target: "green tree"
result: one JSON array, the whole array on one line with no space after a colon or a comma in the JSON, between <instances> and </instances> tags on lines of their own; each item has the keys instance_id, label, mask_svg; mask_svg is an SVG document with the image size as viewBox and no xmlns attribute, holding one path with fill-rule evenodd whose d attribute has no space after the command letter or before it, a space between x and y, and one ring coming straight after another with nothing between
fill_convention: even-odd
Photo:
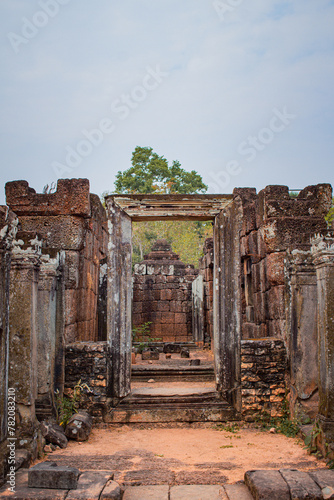
<instances>
[{"instance_id":1,"label":"green tree","mask_svg":"<svg viewBox=\"0 0 334 500\"><path fill-rule=\"evenodd\" d=\"M212 236L212 226L211 222L192 221L151 221L147 222L134 222L132 226L133 230L133 236L132 240L133 246L133 264L140 263L143 259L144 255L149 253L153 245L157 239L165 238L171 245L173 251L179 254L181 260L186 264L193 264L197 269L199 259L203 254L203 248L205 239Z\"/></svg>"},{"instance_id":2,"label":"green tree","mask_svg":"<svg viewBox=\"0 0 334 500\"><path fill-rule=\"evenodd\" d=\"M334 220L334 197L332 200L332 206L327 215L325 218L325 219L327 223L329 228L331 226Z\"/></svg>"},{"instance_id":3,"label":"green tree","mask_svg":"<svg viewBox=\"0 0 334 500\"><path fill-rule=\"evenodd\" d=\"M174 160L171 166L168 165L168 161L163 157L154 152L152 148L148 147L141 147L137 146L132 154L131 167L123 172L119 171L116 176L115 187L115 192L120 194L124 193L128 194L143 193L178 193L182 194L205 193L208 187L203 183L202 177L194 170L190 172L183 169L178 161Z\"/></svg>"}]
</instances>

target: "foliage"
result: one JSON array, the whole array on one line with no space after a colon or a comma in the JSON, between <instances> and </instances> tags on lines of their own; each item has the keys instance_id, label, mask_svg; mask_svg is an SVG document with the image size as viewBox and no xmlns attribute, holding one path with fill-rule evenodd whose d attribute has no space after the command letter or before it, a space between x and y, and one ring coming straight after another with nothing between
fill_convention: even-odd
<instances>
[{"instance_id":1,"label":"foliage","mask_svg":"<svg viewBox=\"0 0 334 500\"><path fill-rule=\"evenodd\" d=\"M71 391L71 396L61 396L58 389L55 391L56 407L56 415L57 423L62 426L65 427L73 414L77 413L82 398L82 394L85 389L89 392L92 392L88 385L86 383L82 383L80 379Z\"/></svg>"},{"instance_id":2,"label":"foliage","mask_svg":"<svg viewBox=\"0 0 334 500\"><path fill-rule=\"evenodd\" d=\"M136 327L133 327L132 332L132 337L133 341L136 341L141 338L149 336L150 330L150 325L153 323L149 321L148 321Z\"/></svg>"},{"instance_id":3,"label":"foliage","mask_svg":"<svg viewBox=\"0 0 334 500\"><path fill-rule=\"evenodd\" d=\"M236 423L228 423L224 424L220 423L214 426L215 431L216 430L228 432L235 434L235 433L239 432L240 428L238 424Z\"/></svg>"},{"instance_id":4,"label":"foliage","mask_svg":"<svg viewBox=\"0 0 334 500\"><path fill-rule=\"evenodd\" d=\"M332 206L325 218L327 224L329 228L334 220L334 197L332 200Z\"/></svg>"},{"instance_id":5,"label":"foliage","mask_svg":"<svg viewBox=\"0 0 334 500\"><path fill-rule=\"evenodd\" d=\"M173 251L179 254L181 260L186 264L192 264L197 268L199 259L203 254L203 247L205 239L212 236L212 226L211 222L207 222L193 221L189 222L179 221L151 221L149 222L141 222L133 223L133 264L140 263L143 259L145 254L149 253L154 243L158 239L165 238L171 245Z\"/></svg>"},{"instance_id":6,"label":"foliage","mask_svg":"<svg viewBox=\"0 0 334 500\"><path fill-rule=\"evenodd\" d=\"M268 430L272 428L276 429L276 431L288 437L296 437L300 429L301 421L296 417L291 419L291 418L286 399L282 403L282 416L273 418L268 412L264 411L256 418L256 422L259 423L262 430Z\"/></svg>"},{"instance_id":7,"label":"foliage","mask_svg":"<svg viewBox=\"0 0 334 500\"><path fill-rule=\"evenodd\" d=\"M149 321L145 323L136 327L133 327L132 332L133 343L134 342L139 342L138 351L140 353L141 353L146 349L148 348L150 343L154 342L158 342L162 340L161 338L154 338L150 336L150 324L153 323Z\"/></svg>"},{"instance_id":8,"label":"foliage","mask_svg":"<svg viewBox=\"0 0 334 500\"><path fill-rule=\"evenodd\" d=\"M183 194L200 193L206 192L207 186L203 183L202 178L196 171L187 172L186 170L182 169L180 163L175 159L170 167L167 160L153 151L151 147L141 147L137 146L132 154L131 167L123 172L119 171L116 176L115 187L115 192L131 194L138 193L179 193Z\"/></svg>"}]
</instances>

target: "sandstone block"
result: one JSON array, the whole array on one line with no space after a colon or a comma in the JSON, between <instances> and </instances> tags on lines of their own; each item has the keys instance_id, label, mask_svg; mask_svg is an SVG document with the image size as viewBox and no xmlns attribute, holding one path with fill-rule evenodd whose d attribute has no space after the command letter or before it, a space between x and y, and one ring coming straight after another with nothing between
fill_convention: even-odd
<instances>
[{"instance_id":1,"label":"sandstone block","mask_svg":"<svg viewBox=\"0 0 334 500\"><path fill-rule=\"evenodd\" d=\"M274 470L257 470L253 471L247 471L245 474L245 482L255 499L262 500L268 499L275 500L290 500L290 494L289 489L285 481L279 472Z\"/></svg>"},{"instance_id":2,"label":"sandstone block","mask_svg":"<svg viewBox=\"0 0 334 500\"><path fill-rule=\"evenodd\" d=\"M83 441L87 440L91 431L93 422L91 416L86 412L81 410L72 416L69 421L66 427L65 433L67 438L76 440L77 441Z\"/></svg>"},{"instance_id":3,"label":"sandstone block","mask_svg":"<svg viewBox=\"0 0 334 500\"><path fill-rule=\"evenodd\" d=\"M284 260L286 256L285 252L278 252L272 253L267 255L266 259L267 273L267 278L270 286L284 285Z\"/></svg>"},{"instance_id":4,"label":"sandstone block","mask_svg":"<svg viewBox=\"0 0 334 500\"><path fill-rule=\"evenodd\" d=\"M43 436L47 442L60 446L60 448L66 448L68 444L68 441L63 428L60 426L52 422L43 421L40 425L40 429Z\"/></svg>"},{"instance_id":5,"label":"sandstone block","mask_svg":"<svg viewBox=\"0 0 334 500\"><path fill-rule=\"evenodd\" d=\"M301 471L289 469L283 469L279 471L288 485L291 493L291 498L311 498L314 500L322 500L323 498L321 491L319 487L308 473Z\"/></svg>"},{"instance_id":6,"label":"sandstone block","mask_svg":"<svg viewBox=\"0 0 334 500\"><path fill-rule=\"evenodd\" d=\"M65 489L76 489L80 472L78 469L67 466L59 466L54 462L43 462L34 466L28 470L28 486L31 488Z\"/></svg>"}]
</instances>

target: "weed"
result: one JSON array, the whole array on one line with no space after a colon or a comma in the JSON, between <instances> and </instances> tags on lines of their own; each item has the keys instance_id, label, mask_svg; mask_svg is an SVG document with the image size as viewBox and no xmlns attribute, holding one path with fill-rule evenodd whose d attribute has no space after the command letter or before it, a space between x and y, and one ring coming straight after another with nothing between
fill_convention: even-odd
<instances>
[{"instance_id":1,"label":"weed","mask_svg":"<svg viewBox=\"0 0 334 500\"><path fill-rule=\"evenodd\" d=\"M278 417L271 417L270 413L266 412L262 412L255 420L260 426L261 430L268 430L272 428L276 429L276 431L288 437L296 437L300 429L301 421L297 418L290 419L290 414L287 403L285 398L282 405L282 416Z\"/></svg>"},{"instance_id":2,"label":"weed","mask_svg":"<svg viewBox=\"0 0 334 500\"><path fill-rule=\"evenodd\" d=\"M222 449L232 448L235 446L231 445L224 445L219 447Z\"/></svg>"},{"instance_id":3,"label":"weed","mask_svg":"<svg viewBox=\"0 0 334 500\"><path fill-rule=\"evenodd\" d=\"M82 383L80 379L71 391L71 396L61 396L58 389L55 391L56 409L56 415L57 423L62 426L65 427L73 414L77 413L82 398L82 394L85 389L88 392L92 392L88 385L86 383Z\"/></svg>"},{"instance_id":4,"label":"weed","mask_svg":"<svg viewBox=\"0 0 334 500\"><path fill-rule=\"evenodd\" d=\"M234 423L230 424L225 424L219 423L214 426L214 429L220 431L224 431L228 432L235 433L239 432L240 429L238 425Z\"/></svg>"}]
</instances>

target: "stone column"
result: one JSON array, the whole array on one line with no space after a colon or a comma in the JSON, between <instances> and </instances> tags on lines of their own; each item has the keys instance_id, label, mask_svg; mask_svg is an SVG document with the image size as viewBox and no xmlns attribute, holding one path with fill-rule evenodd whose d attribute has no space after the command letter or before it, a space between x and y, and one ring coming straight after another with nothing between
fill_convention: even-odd
<instances>
[{"instance_id":1,"label":"stone column","mask_svg":"<svg viewBox=\"0 0 334 500\"><path fill-rule=\"evenodd\" d=\"M318 303L317 312L319 367L319 421L324 435L325 441L333 446L334 442L334 236L319 236L314 237L312 244L312 252L317 274L317 291Z\"/></svg>"},{"instance_id":2,"label":"stone column","mask_svg":"<svg viewBox=\"0 0 334 500\"><path fill-rule=\"evenodd\" d=\"M37 396L37 329L36 320L38 284L39 256L30 249L22 250L17 247L13 251L12 256L10 276L9 309L9 380L8 387L15 389L17 422L16 436L21 447L28 447L34 434L36 421L35 412L35 400Z\"/></svg>"},{"instance_id":3,"label":"stone column","mask_svg":"<svg viewBox=\"0 0 334 500\"><path fill-rule=\"evenodd\" d=\"M289 321L290 325L290 335L289 344L291 375L291 389L290 408L293 414L298 409L295 405L298 400L303 410L312 418L316 416L318 409L318 396L317 392L318 384L318 357L317 334L317 285L316 272L313 262L312 256L310 252L293 250L290 262L291 270L291 293Z\"/></svg>"},{"instance_id":4,"label":"stone column","mask_svg":"<svg viewBox=\"0 0 334 500\"><path fill-rule=\"evenodd\" d=\"M38 285L37 335L37 369L38 405L44 412L48 407L51 412L54 400L54 371L55 353L56 331L57 295L57 281L58 259L52 259L47 256L42 256L41 262Z\"/></svg>"}]
</instances>

